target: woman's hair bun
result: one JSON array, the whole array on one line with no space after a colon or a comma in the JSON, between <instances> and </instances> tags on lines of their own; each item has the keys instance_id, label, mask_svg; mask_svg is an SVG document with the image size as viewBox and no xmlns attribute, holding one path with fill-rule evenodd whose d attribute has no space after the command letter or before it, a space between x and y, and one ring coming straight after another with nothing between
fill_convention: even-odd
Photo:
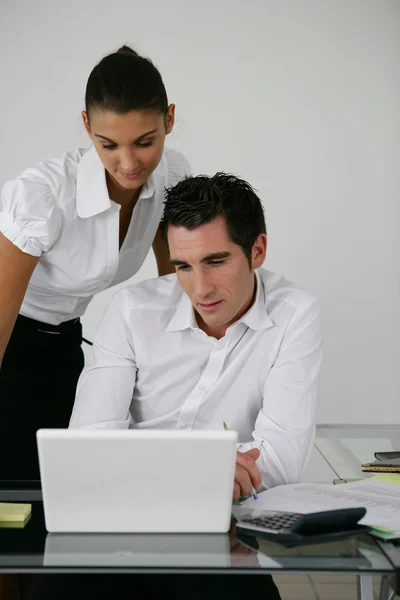
<instances>
[{"instance_id":1,"label":"woman's hair bun","mask_svg":"<svg viewBox=\"0 0 400 600\"><path fill-rule=\"evenodd\" d=\"M120 47L116 52L118 54L124 53L129 54L136 56L139 56L138 53L128 46L126 45L124 45Z\"/></svg>"}]
</instances>

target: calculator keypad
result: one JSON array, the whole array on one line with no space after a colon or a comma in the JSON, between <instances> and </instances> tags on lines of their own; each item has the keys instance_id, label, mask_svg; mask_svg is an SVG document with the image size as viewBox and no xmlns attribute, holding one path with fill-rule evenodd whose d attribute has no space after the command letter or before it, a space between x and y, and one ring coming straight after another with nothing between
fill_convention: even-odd
<instances>
[{"instance_id":1,"label":"calculator keypad","mask_svg":"<svg viewBox=\"0 0 400 600\"><path fill-rule=\"evenodd\" d=\"M286 533L290 532L290 528L299 517L299 514L286 512L279 512L271 513L254 517L249 515L245 515L240 518L240 524L253 526L262 529L277 533Z\"/></svg>"}]
</instances>

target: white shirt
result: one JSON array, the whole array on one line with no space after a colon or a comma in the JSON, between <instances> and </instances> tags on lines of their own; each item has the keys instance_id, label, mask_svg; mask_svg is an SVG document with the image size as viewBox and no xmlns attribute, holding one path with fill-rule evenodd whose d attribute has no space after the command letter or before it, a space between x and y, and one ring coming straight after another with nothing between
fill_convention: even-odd
<instances>
[{"instance_id":1,"label":"white shirt","mask_svg":"<svg viewBox=\"0 0 400 600\"><path fill-rule=\"evenodd\" d=\"M92 363L84 369L79 382L70 427L161 429L201 429L222 430L224 420L229 428L238 432L241 452L257 446L261 453L258 463L266 487L298 481L305 467L314 441L318 375L322 353L320 307L316 298L283 278L261 268L257 273L257 292L254 304L240 320L228 328L225 336L219 340L209 336L197 327L193 307L174 274L140 283L124 289L115 295L95 335Z\"/></svg>"},{"instance_id":2,"label":"white shirt","mask_svg":"<svg viewBox=\"0 0 400 600\"><path fill-rule=\"evenodd\" d=\"M173 185L189 172L189 164L180 152L170 149L165 149L160 163L143 187L134 211L124 243L119 252L119 216L120 206L109 198L104 168L94 147L88 149L78 149L41 163L27 170L17 178L6 183L2 191L0 205L0 232L24 252L40 258L30 282L20 312L24 316L55 325L82 316L94 294L128 279L138 271L151 247L163 212L164 188Z\"/></svg>"}]
</instances>

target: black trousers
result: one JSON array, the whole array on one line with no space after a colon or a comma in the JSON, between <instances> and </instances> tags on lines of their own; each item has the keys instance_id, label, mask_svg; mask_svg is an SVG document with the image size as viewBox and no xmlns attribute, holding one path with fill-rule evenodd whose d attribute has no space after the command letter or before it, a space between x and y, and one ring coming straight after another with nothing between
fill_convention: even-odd
<instances>
[{"instance_id":1,"label":"black trousers","mask_svg":"<svg viewBox=\"0 0 400 600\"><path fill-rule=\"evenodd\" d=\"M0 479L39 479L39 471L36 440L36 431L41 428L64 428L68 426L73 406L78 378L84 366L84 357L81 346L82 327L79 320L67 322L57 327L29 319L20 315L17 320L0 368Z\"/></svg>"},{"instance_id":2,"label":"black trousers","mask_svg":"<svg viewBox=\"0 0 400 600\"><path fill-rule=\"evenodd\" d=\"M174 575L170 576L160 575L44 575L38 578L26 600L42 600L46 599L63 600L96 600L100 598L110 598L132 600L206 600L210 598L222 599L245 599L280 600L279 591L270 575L209 575Z\"/></svg>"}]
</instances>

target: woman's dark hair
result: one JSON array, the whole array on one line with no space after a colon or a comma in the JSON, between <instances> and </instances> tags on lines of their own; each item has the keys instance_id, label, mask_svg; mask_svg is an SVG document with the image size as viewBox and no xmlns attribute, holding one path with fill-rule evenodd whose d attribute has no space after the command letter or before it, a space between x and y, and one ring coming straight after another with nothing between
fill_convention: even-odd
<instances>
[{"instance_id":1,"label":"woman's dark hair","mask_svg":"<svg viewBox=\"0 0 400 600\"><path fill-rule=\"evenodd\" d=\"M182 226L190 230L211 222L221 215L225 219L229 236L233 242L241 247L247 258L251 267L251 257L253 245L260 234L266 234L266 227L264 213L261 201L249 183L233 175L219 172L212 177L203 175L186 177L165 192L164 212L160 225L162 236L165 244L168 249L168 241L167 234L169 225L176 226Z\"/></svg>"},{"instance_id":2,"label":"woman's dark hair","mask_svg":"<svg viewBox=\"0 0 400 600\"><path fill-rule=\"evenodd\" d=\"M154 110L166 115L168 108L168 101L165 87L159 72L150 60L140 56L128 46L123 45L118 51L103 58L94 68L89 76L86 88L85 99L86 112L89 116L90 110L107 110L122 114L135 110L147 109Z\"/></svg>"}]
</instances>

